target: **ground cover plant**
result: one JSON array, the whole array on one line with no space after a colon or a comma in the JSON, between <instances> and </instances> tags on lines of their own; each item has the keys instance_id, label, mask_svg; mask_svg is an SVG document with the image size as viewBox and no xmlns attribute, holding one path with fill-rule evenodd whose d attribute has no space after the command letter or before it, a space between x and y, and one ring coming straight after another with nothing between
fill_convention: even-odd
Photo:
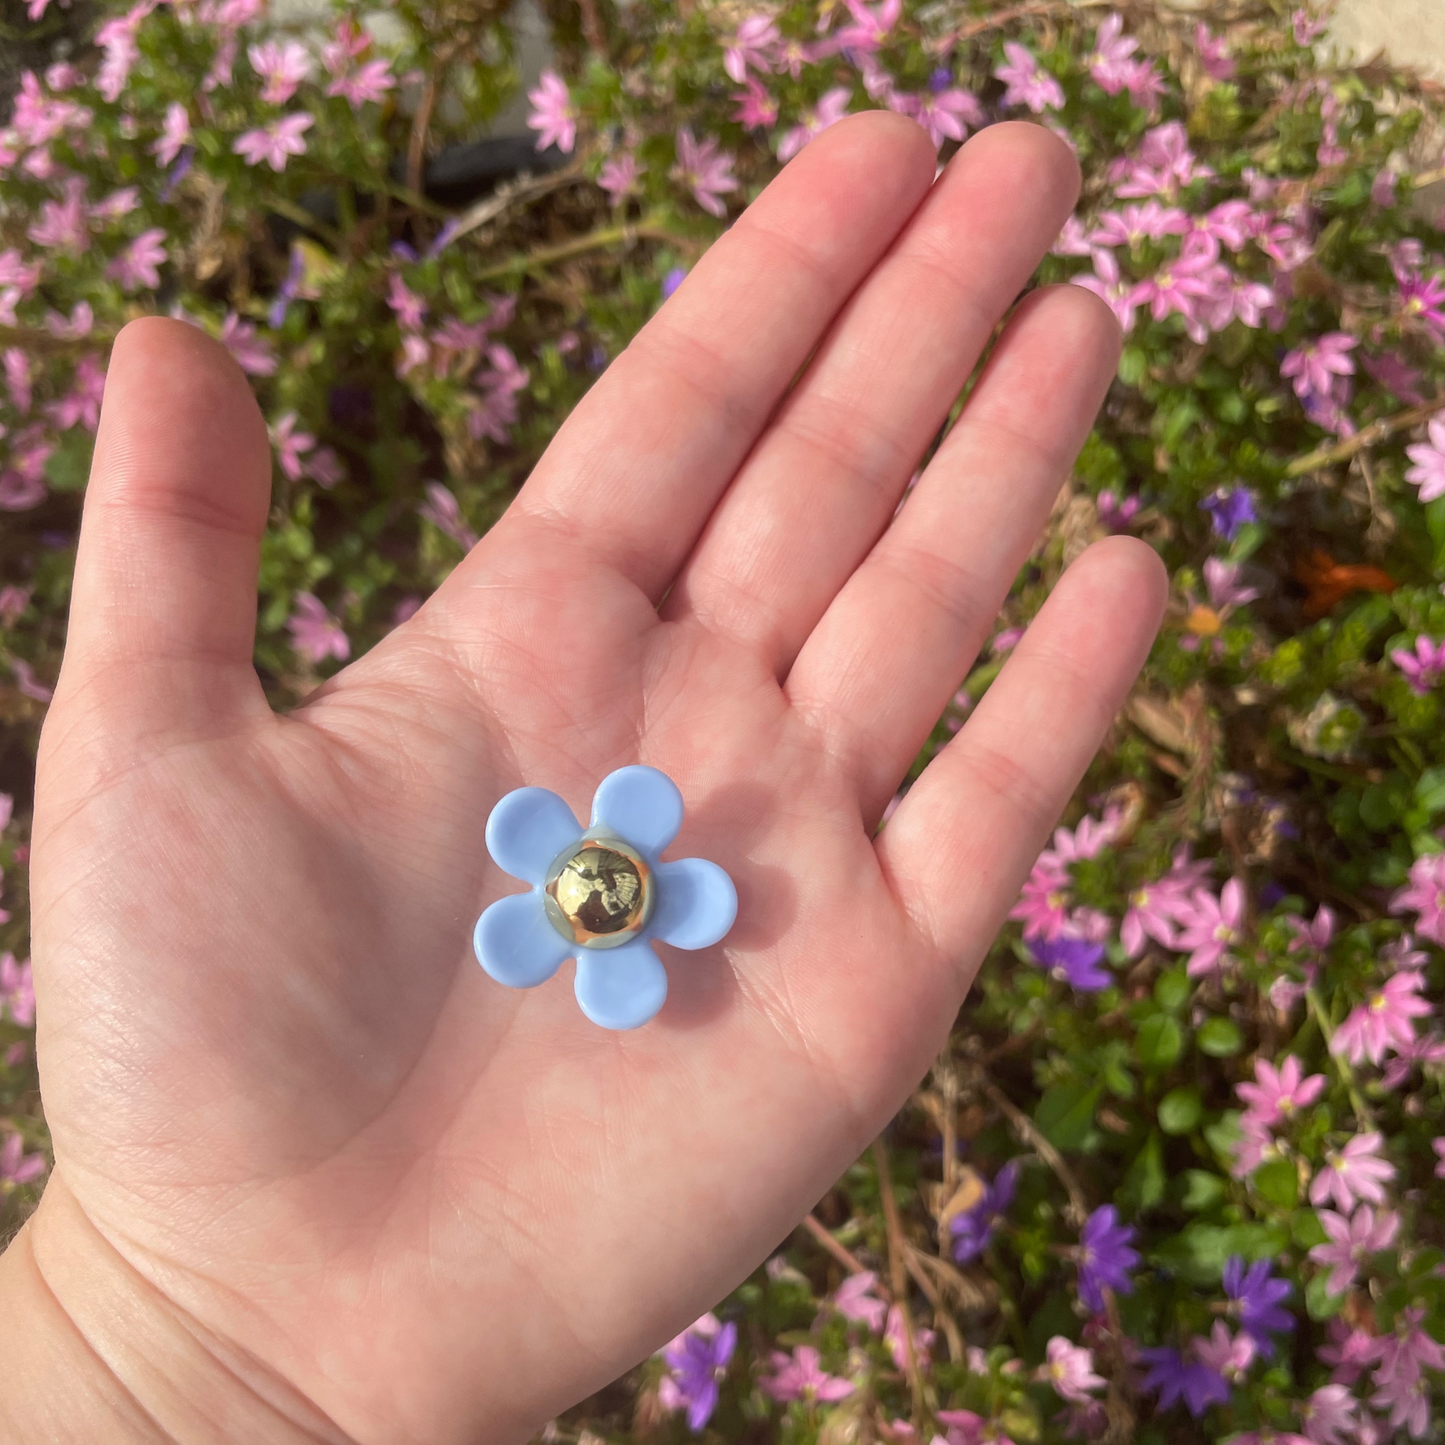
<instances>
[{"instance_id":1,"label":"ground cover plant","mask_svg":"<svg viewBox=\"0 0 1445 1445\"><path fill-rule=\"evenodd\" d=\"M33 751L63 647L73 547L111 338L132 315L180 315L223 340L252 379L275 445L274 512L263 555L256 667L283 707L409 615L498 514L574 402L778 166L849 110L884 106L915 118L947 157L973 129L1028 117L1068 138L1084 168L1084 199L1039 276L1088 286L1112 305L1127 335L1118 379L1040 545L918 766L962 725L1065 564L1098 535L1129 530L1156 546L1174 578L1171 611L1145 674L981 973L945 1054L897 1121L752 1279L634 1374L547 1428L548 1438L983 1442L1433 1439L1445 1358L1445 1032L1445 727L1445 241L1429 196L1441 173L1441 92L1382 61L1346 66L1328 51L1319 14L1255 0L1192 6L1025 3L585 3L555 9L556 64L532 90L523 170L466 202L447 201L437 156L474 135L517 86L507 8L480 1L398 5L383 23L344 3L280 26L253 0L145 0L133 7L9 6L0 37L31 56L0 138L0 805L1 1187L11 1228L34 1206L49 1158L34 1069L24 870Z\"/></svg>"}]
</instances>

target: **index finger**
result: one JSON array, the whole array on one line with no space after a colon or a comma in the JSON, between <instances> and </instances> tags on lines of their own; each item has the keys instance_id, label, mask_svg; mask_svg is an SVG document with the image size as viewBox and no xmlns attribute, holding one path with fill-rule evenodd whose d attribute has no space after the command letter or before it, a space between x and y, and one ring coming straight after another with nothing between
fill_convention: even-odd
<instances>
[{"instance_id":1,"label":"index finger","mask_svg":"<svg viewBox=\"0 0 1445 1445\"><path fill-rule=\"evenodd\" d=\"M564 538L583 538L590 558L612 565L655 600L662 595L778 402L834 316L891 244L932 184L936 155L924 131L910 120L881 110L846 118L811 142L700 261L681 288L635 338L564 425L496 532L527 524L553 527Z\"/></svg>"}]
</instances>

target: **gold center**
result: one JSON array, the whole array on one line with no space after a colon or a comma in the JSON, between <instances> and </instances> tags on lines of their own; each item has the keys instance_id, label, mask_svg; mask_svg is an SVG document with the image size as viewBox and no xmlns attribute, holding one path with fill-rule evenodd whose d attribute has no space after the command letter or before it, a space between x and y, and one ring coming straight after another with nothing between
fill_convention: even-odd
<instances>
[{"instance_id":1,"label":"gold center","mask_svg":"<svg viewBox=\"0 0 1445 1445\"><path fill-rule=\"evenodd\" d=\"M588 837L559 857L549 869L544 886L544 906L550 920L564 937L583 946L602 949L616 947L635 938L646 923L653 905L653 884L651 870L641 855L620 840Z\"/></svg>"}]
</instances>

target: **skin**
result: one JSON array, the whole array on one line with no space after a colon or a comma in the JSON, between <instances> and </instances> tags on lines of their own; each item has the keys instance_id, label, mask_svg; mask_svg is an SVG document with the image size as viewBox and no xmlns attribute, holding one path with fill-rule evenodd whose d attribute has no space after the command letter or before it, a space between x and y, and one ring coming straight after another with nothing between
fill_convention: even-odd
<instances>
[{"instance_id":1,"label":"skin","mask_svg":"<svg viewBox=\"0 0 1445 1445\"><path fill-rule=\"evenodd\" d=\"M271 495L267 433L245 379L223 350L190 326L156 318L132 323L115 343L82 529L66 660L42 740L32 852L40 1074L57 1164L39 1209L0 1261L0 1415L12 1438L406 1442L512 1441L626 1370L723 1296L772 1251L906 1098L945 1039L982 956L1149 649L1167 586L1152 550L1126 538L1099 543L1073 564L981 705L877 835L878 818L981 643L1040 529L1115 370L1119 334L1107 307L1077 287L1034 293L1017 307L961 420L890 526L906 484L985 345L1073 206L1079 180L1070 152L1041 127L999 124L970 141L935 185L932 147L912 122L880 112L848 119L811 143L715 247L571 416L510 510L417 616L284 717L271 713L252 667L258 547ZM620 1035L586 1022L563 974L531 992L496 986L470 956L470 927L485 904L518 887L489 861L482 836L491 805L523 783L554 788L584 817L598 779L635 760L661 767L682 787L688 814L670 855L714 858L738 884L739 922L718 948L666 955L671 995L651 1025Z\"/></svg>"}]
</instances>

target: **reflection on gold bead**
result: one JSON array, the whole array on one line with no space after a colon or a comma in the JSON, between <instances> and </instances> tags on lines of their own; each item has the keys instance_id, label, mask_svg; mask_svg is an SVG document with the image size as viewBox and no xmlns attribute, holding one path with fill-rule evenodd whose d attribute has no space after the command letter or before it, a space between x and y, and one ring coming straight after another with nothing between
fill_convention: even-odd
<instances>
[{"instance_id":1,"label":"reflection on gold bead","mask_svg":"<svg viewBox=\"0 0 1445 1445\"><path fill-rule=\"evenodd\" d=\"M557 858L548 871L544 886L544 906L548 917L565 939L596 950L617 947L634 939L645 925L652 911L654 892L652 872L643 856L622 840L589 836Z\"/></svg>"}]
</instances>

